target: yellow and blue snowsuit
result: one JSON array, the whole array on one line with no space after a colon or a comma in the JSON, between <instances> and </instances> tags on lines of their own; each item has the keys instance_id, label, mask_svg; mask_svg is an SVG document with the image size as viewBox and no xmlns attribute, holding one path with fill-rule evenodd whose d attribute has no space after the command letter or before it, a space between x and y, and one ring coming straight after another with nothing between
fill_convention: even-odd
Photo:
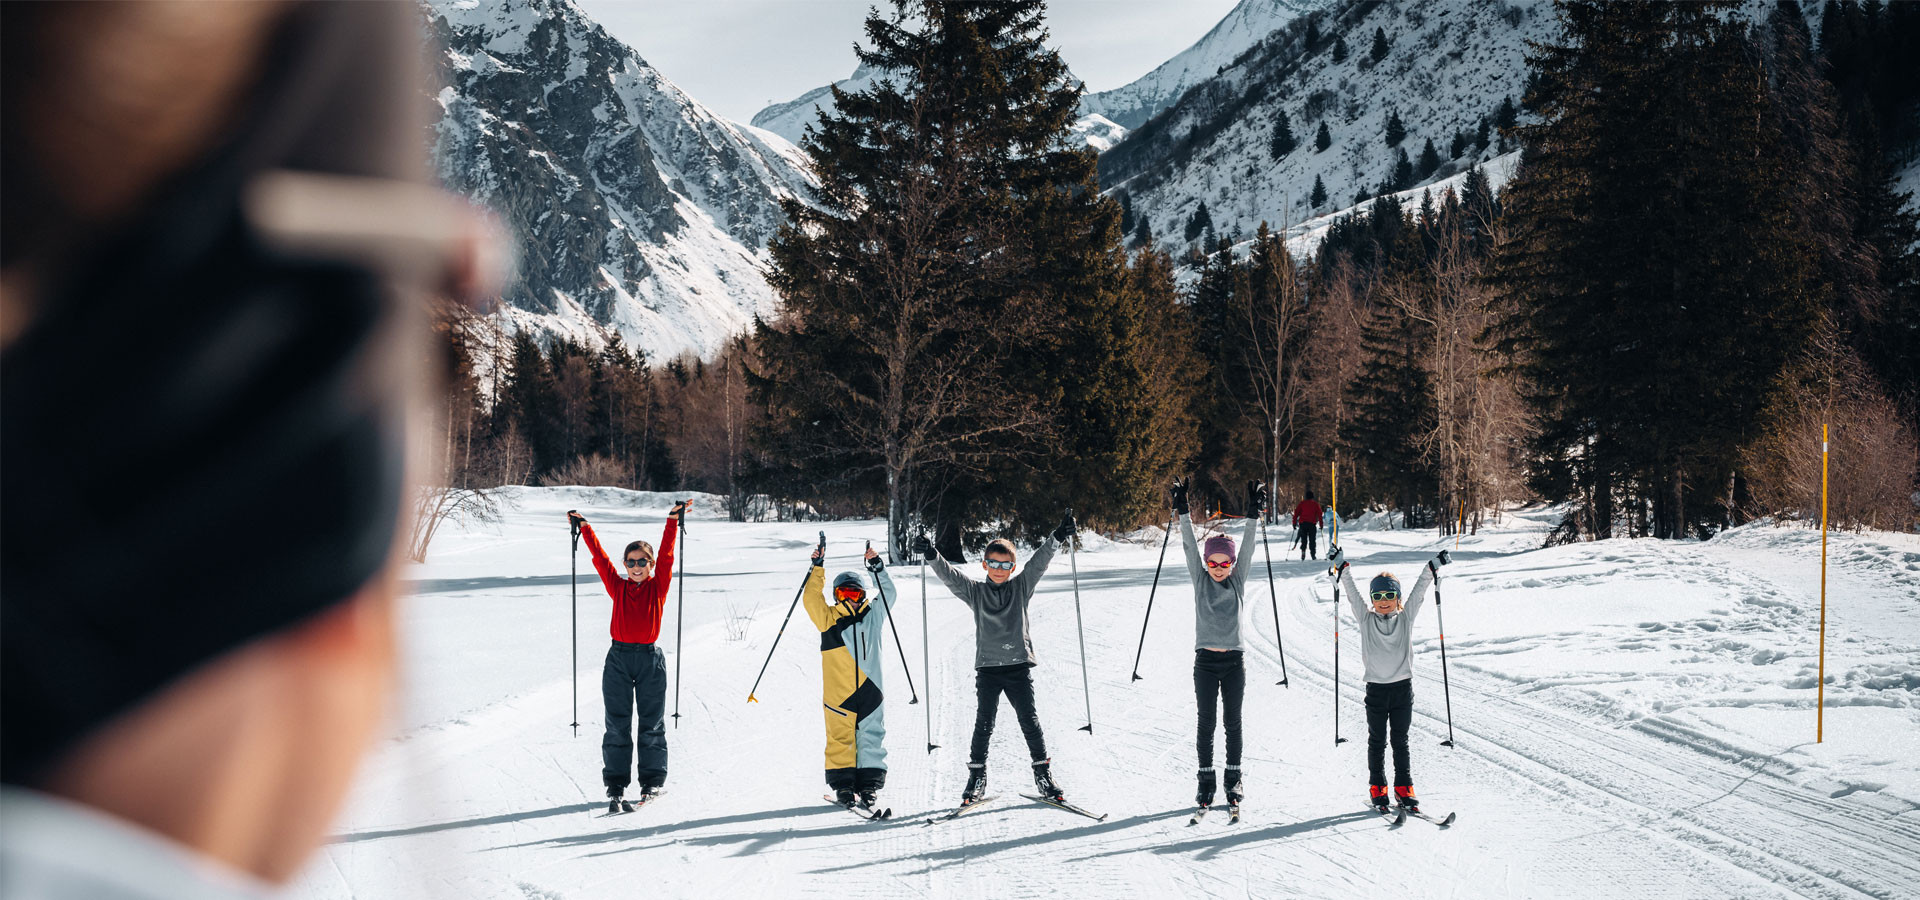
<instances>
[{"instance_id":1,"label":"yellow and blue snowsuit","mask_svg":"<svg viewBox=\"0 0 1920 900\"><path fill-rule=\"evenodd\" d=\"M882 636L885 630L886 606L870 592L861 602L830 604L823 590L824 568L817 563L812 569L803 593L807 611L821 633L824 717L826 730L825 779L833 790L876 791L884 787L886 772L882 680ZM874 577L890 602L897 596L889 576L875 560ZM869 590L859 572L847 571L835 576L834 588L850 583Z\"/></svg>"}]
</instances>

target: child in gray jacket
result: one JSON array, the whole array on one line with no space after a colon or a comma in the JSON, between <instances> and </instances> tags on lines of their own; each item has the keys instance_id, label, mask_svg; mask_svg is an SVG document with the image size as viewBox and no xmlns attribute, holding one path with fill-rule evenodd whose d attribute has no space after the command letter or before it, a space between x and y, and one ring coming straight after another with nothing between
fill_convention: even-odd
<instances>
[{"instance_id":1,"label":"child in gray jacket","mask_svg":"<svg viewBox=\"0 0 1920 900\"><path fill-rule=\"evenodd\" d=\"M1240 767L1242 750L1242 707L1246 681L1241 626L1248 557L1238 556L1234 539L1223 534L1209 537L1203 552L1196 539L1189 510L1186 482L1174 481L1171 493L1174 510L1179 519L1184 551L1195 594L1195 660L1193 674L1198 709L1197 732L1198 774L1195 804L1209 808L1216 794L1216 773L1212 762L1217 709L1223 707L1226 739L1225 791L1229 805L1238 808L1243 796ZM1255 538L1266 500L1266 485L1255 482L1248 486L1249 511L1238 547L1247 548Z\"/></svg>"},{"instance_id":2,"label":"child in gray jacket","mask_svg":"<svg viewBox=\"0 0 1920 900\"><path fill-rule=\"evenodd\" d=\"M1031 754L1034 779L1040 795L1056 802L1064 801L1064 794L1050 776L1050 763L1036 711L1031 668L1037 664L1029 634L1027 610L1039 581L1061 543L1073 538L1076 523L1070 511L1063 522L1040 547L1021 572L1015 575L1016 549L1010 541L999 539L988 545L982 564L987 580L975 581L934 552L931 542L923 535L915 541L915 553L926 559L942 582L972 610L976 629L976 682L978 706L969 762L969 778L962 795L963 807L986 797L986 757L1002 693L1013 707Z\"/></svg>"},{"instance_id":3,"label":"child in gray jacket","mask_svg":"<svg viewBox=\"0 0 1920 900\"><path fill-rule=\"evenodd\" d=\"M1338 569L1360 632L1366 689L1365 706L1368 725L1369 794L1372 805L1384 811L1389 806L1383 760L1390 735L1395 773L1394 790L1398 803L1410 812L1419 811L1410 771L1408 735L1412 714L1412 623L1420 610L1438 567L1451 561L1446 550L1427 563L1409 595L1403 597L1398 579L1386 571L1373 577L1366 599L1357 589L1341 548L1331 546L1328 561Z\"/></svg>"}]
</instances>

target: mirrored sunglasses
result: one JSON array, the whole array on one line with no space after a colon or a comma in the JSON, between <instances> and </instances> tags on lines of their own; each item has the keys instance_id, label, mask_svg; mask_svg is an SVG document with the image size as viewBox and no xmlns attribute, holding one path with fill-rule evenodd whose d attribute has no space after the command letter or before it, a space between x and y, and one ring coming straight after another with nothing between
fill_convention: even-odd
<instances>
[{"instance_id":1,"label":"mirrored sunglasses","mask_svg":"<svg viewBox=\"0 0 1920 900\"><path fill-rule=\"evenodd\" d=\"M1207 567L1219 569L1229 569L1235 564L1231 561L1226 561L1222 562L1218 561L1208 560L1206 562Z\"/></svg>"},{"instance_id":2,"label":"mirrored sunglasses","mask_svg":"<svg viewBox=\"0 0 1920 900\"><path fill-rule=\"evenodd\" d=\"M983 562L988 568L1003 571L1009 571L1015 568L1015 562L1011 561L993 560L987 560Z\"/></svg>"}]
</instances>

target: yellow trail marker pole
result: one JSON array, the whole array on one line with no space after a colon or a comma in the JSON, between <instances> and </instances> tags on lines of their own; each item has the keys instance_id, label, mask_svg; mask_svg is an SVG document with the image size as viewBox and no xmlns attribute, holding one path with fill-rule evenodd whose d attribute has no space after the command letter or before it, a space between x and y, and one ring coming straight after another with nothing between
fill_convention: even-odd
<instances>
[{"instance_id":1,"label":"yellow trail marker pole","mask_svg":"<svg viewBox=\"0 0 1920 900\"><path fill-rule=\"evenodd\" d=\"M1464 506L1464 500L1460 505L1459 524L1456 531L1456 545L1455 550L1458 549L1461 537L1464 532L1465 525Z\"/></svg>"},{"instance_id":2,"label":"yellow trail marker pole","mask_svg":"<svg viewBox=\"0 0 1920 900\"><path fill-rule=\"evenodd\" d=\"M1337 493L1338 489L1337 472L1337 461L1330 464L1330 478L1333 508L1332 513L1331 543L1336 545L1338 541L1339 519L1337 509Z\"/></svg>"},{"instance_id":3,"label":"yellow trail marker pole","mask_svg":"<svg viewBox=\"0 0 1920 900\"><path fill-rule=\"evenodd\" d=\"M1818 673L1817 678L1817 712L1816 743L1823 742L1824 726L1824 652L1826 617L1827 528L1828 518L1827 502L1828 494L1828 468L1829 442L1828 425L1823 423L1822 430L1822 508L1821 531L1821 573L1820 580L1821 602Z\"/></svg>"}]
</instances>

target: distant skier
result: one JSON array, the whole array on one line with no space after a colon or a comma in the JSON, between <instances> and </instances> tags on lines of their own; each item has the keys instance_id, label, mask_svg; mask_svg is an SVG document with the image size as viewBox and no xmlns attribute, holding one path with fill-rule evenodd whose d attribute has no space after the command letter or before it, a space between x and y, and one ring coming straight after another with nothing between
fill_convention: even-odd
<instances>
[{"instance_id":1,"label":"distant skier","mask_svg":"<svg viewBox=\"0 0 1920 900\"><path fill-rule=\"evenodd\" d=\"M1302 552L1301 559L1317 559L1317 530L1322 523L1326 511L1316 500L1313 492L1309 490L1305 494L1305 498L1296 507L1293 513L1292 520L1296 528L1296 546L1300 547Z\"/></svg>"},{"instance_id":2,"label":"distant skier","mask_svg":"<svg viewBox=\"0 0 1920 900\"><path fill-rule=\"evenodd\" d=\"M602 687L606 713L603 743L603 780L611 806L620 807L637 758L637 773L643 803L659 792L667 774L668 754L665 733L666 670L663 652L656 646L672 571L679 516L690 503L682 499L668 512L659 551L642 539L630 542L623 553L624 574L615 568L584 516L570 512L589 548L594 566L613 602L610 626L612 642L603 667ZM632 727L637 708L640 730L637 749Z\"/></svg>"},{"instance_id":3,"label":"distant skier","mask_svg":"<svg viewBox=\"0 0 1920 900\"><path fill-rule=\"evenodd\" d=\"M833 604L825 598L824 548L817 548L812 555L812 567L803 591L807 611L821 634L823 701L826 732L825 779L842 805L873 810L887 775L882 679L882 639L885 633L886 605L869 602L866 584L858 572L846 571L833 578ZM894 596L893 585L879 554L868 547L865 564L882 590Z\"/></svg>"},{"instance_id":4,"label":"distant skier","mask_svg":"<svg viewBox=\"0 0 1920 900\"><path fill-rule=\"evenodd\" d=\"M1243 796L1240 765L1242 754L1242 704L1246 680L1241 622L1247 567L1238 565L1235 540L1223 534L1207 538L1203 551L1196 542L1185 483L1175 480L1172 490L1173 509L1179 519L1187 564L1195 595L1195 659L1193 675L1198 707L1197 740L1198 765L1196 805L1210 808L1217 792L1213 749L1217 707L1224 709L1225 757L1224 787L1229 806L1238 808ZM1265 484L1249 483L1248 512L1239 546L1246 547L1255 539L1267 497Z\"/></svg>"},{"instance_id":5,"label":"distant skier","mask_svg":"<svg viewBox=\"0 0 1920 900\"><path fill-rule=\"evenodd\" d=\"M1426 564L1410 595L1403 598L1398 579L1385 571L1373 577L1366 600L1357 589L1341 548L1331 545L1328 561L1337 567L1360 631L1366 688L1365 705L1368 727L1369 794L1372 805L1384 811L1389 805L1383 760L1390 733L1395 774L1393 785L1398 804L1410 812L1419 812L1410 769L1408 734L1412 716L1413 693L1411 680L1412 626L1439 566L1451 562L1445 549Z\"/></svg>"},{"instance_id":6,"label":"distant skier","mask_svg":"<svg viewBox=\"0 0 1920 900\"><path fill-rule=\"evenodd\" d=\"M976 631L976 681L978 708L968 767L970 775L961 799L964 806L986 797L986 758L1002 693L1013 707L1031 754L1034 781L1039 795L1059 803L1065 795L1052 778L1043 735L1036 713L1031 668L1037 664L1029 635L1027 609L1039 581L1060 544L1072 538L1076 524L1070 512L1050 537L1038 548L1024 570L1014 573L1018 555L1012 542L1000 538L987 546L982 564L987 580L973 581L936 553L932 544L924 535L915 541L915 551L929 560L935 573L952 592L972 609Z\"/></svg>"}]
</instances>

